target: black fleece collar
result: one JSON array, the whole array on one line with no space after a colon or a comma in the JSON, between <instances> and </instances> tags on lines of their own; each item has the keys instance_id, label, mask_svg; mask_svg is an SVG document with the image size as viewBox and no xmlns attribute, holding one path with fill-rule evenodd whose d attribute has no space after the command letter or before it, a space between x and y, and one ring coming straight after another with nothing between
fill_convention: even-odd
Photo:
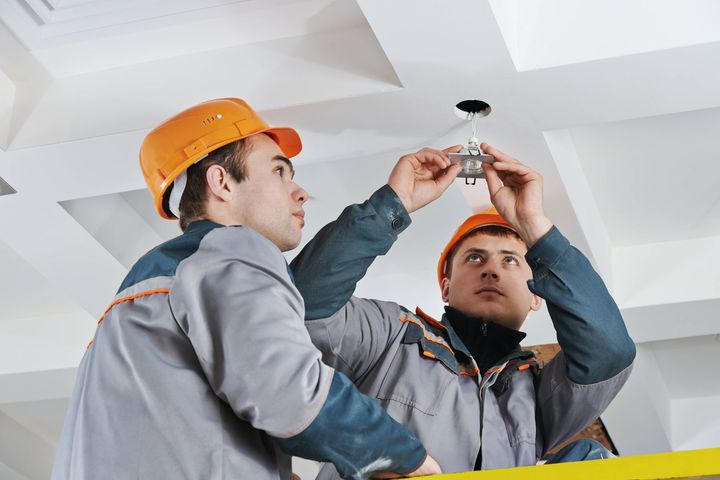
<instances>
[{"instance_id":1,"label":"black fleece collar","mask_svg":"<svg viewBox=\"0 0 720 480\"><path fill-rule=\"evenodd\" d=\"M445 310L445 316L455 332L467 348L476 362L482 375L501 359L519 348L519 344L527 335L523 332L517 331L480 318L468 316L456 309L446 305Z\"/></svg>"}]
</instances>

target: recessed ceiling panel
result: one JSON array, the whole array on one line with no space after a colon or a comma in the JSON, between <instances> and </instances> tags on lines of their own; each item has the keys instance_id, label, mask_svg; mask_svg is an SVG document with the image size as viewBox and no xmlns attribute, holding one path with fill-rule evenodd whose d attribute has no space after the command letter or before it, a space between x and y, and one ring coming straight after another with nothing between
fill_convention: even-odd
<instances>
[{"instance_id":1,"label":"recessed ceiling panel","mask_svg":"<svg viewBox=\"0 0 720 480\"><path fill-rule=\"evenodd\" d=\"M49 45L48 39L87 32L93 30L97 31L102 29L174 15L191 13L195 11L221 6L243 3L258 3L251 0L156 0L152 2L141 0L125 0L121 1L105 0L8 0L0 11L12 28L29 48L36 48L44 44Z\"/></svg>"},{"instance_id":2,"label":"recessed ceiling panel","mask_svg":"<svg viewBox=\"0 0 720 480\"><path fill-rule=\"evenodd\" d=\"M0 17L52 75L62 77L217 49L250 44L271 40L331 31L368 25L355 0L194 0L174 1L166 0L149 2L138 0L108 1L89 1L52 8L45 1L13 0L7 4L0 4Z\"/></svg>"},{"instance_id":3,"label":"recessed ceiling panel","mask_svg":"<svg viewBox=\"0 0 720 480\"><path fill-rule=\"evenodd\" d=\"M129 270L139 258L164 240L145 222L143 218L125 199L121 194L108 194L98 196L69 200L60 203L63 208L80 224L116 259ZM132 235L126 235L132 231ZM147 202L152 205L151 201Z\"/></svg>"},{"instance_id":4,"label":"recessed ceiling panel","mask_svg":"<svg viewBox=\"0 0 720 480\"><path fill-rule=\"evenodd\" d=\"M707 397L720 396L720 372L717 368L717 358L720 353L720 334L699 337L679 339L650 343L659 369L662 375L671 399L679 399L697 397ZM692 374L688 373L688 368L692 368Z\"/></svg>"},{"instance_id":5,"label":"recessed ceiling panel","mask_svg":"<svg viewBox=\"0 0 720 480\"><path fill-rule=\"evenodd\" d=\"M720 235L720 190L717 183L720 178L720 145L718 138L720 123L720 108L574 128L570 130L580 161L612 242L615 247Z\"/></svg>"},{"instance_id":6,"label":"recessed ceiling panel","mask_svg":"<svg viewBox=\"0 0 720 480\"><path fill-rule=\"evenodd\" d=\"M176 237L182 233L177 220L171 220L165 219L159 216L154 207L154 202L149 190L144 189L123 192L119 194L127 203L157 235L159 239L164 241Z\"/></svg>"},{"instance_id":7,"label":"recessed ceiling panel","mask_svg":"<svg viewBox=\"0 0 720 480\"><path fill-rule=\"evenodd\" d=\"M621 0L545 0L541 2L534 0L490 0L491 6L517 70L524 71L595 60L720 41L720 3L713 0L690 0L681 2L670 0L643 0L630 2Z\"/></svg>"},{"instance_id":8,"label":"recessed ceiling panel","mask_svg":"<svg viewBox=\"0 0 720 480\"><path fill-rule=\"evenodd\" d=\"M149 128L193 104L213 98L236 96L244 98L258 111L397 90L400 86L398 78L371 30L364 26L336 32L330 32L196 53L157 61L59 79L50 85L10 142L14 149Z\"/></svg>"}]
</instances>

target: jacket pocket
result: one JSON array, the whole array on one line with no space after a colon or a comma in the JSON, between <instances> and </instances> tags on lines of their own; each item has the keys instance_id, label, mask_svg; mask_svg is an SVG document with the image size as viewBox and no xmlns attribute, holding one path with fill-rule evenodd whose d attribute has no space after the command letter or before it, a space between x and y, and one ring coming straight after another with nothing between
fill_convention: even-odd
<instances>
[{"instance_id":1,"label":"jacket pocket","mask_svg":"<svg viewBox=\"0 0 720 480\"><path fill-rule=\"evenodd\" d=\"M383 379L376 397L383 402L395 402L408 406L430 416L436 414L442 398L448 386L457 376L439 361L431 357L423 355L422 345L416 343L404 344L400 346Z\"/></svg>"}]
</instances>

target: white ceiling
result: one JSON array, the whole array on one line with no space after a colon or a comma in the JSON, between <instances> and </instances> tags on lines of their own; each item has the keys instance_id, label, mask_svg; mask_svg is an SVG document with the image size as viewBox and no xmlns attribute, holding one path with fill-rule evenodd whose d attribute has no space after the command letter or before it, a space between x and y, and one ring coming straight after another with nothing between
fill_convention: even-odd
<instances>
[{"instance_id":1,"label":"white ceiling","mask_svg":"<svg viewBox=\"0 0 720 480\"><path fill-rule=\"evenodd\" d=\"M0 302L0 479L47 479L75 368L102 312L135 259L157 243L178 233L177 226L155 216L136 161L143 135L159 121L198 101L225 96L243 96L272 123L292 125L300 131L306 148L297 160L297 180L315 197L307 206L306 240L349 203L361 201L384 182L399 155L426 145L442 147L466 141L470 126L452 115L455 102L477 97L490 103L494 112L480 123L481 137L520 158L544 175L547 213L573 243L590 256L615 295L640 351L632 380L603 418L622 454L720 446L720 423L712 422L720 392L712 361L720 351L720 209L720 144L716 141L720 126L720 5L712 0L570 1L497 0L440 2L429 0L194 0L141 2L137 0L4 0L0 8L0 175L17 193L0 196ZM440 200L413 215L413 224L387 256L377 261L358 288L358 294L391 299L439 315L442 306L432 272L440 249L460 220L489 202L483 184L473 187L458 181ZM528 345L556 341L546 310L527 321Z\"/></svg>"},{"instance_id":2,"label":"white ceiling","mask_svg":"<svg viewBox=\"0 0 720 480\"><path fill-rule=\"evenodd\" d=\"M601 213L613 245L617 247L680 240L720 236L720 192L716 165L720 164L720 148L711 146L720 131L720 107L660 116L571 128L571 135L597 203L603 206Z\"/></svg>"}]
</instances>

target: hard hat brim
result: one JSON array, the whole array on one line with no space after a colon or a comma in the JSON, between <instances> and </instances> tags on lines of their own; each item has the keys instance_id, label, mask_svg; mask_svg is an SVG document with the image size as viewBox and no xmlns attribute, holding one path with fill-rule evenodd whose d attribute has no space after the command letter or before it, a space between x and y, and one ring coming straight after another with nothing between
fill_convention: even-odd
<instances>
[{"instance_id":1,"label":"hard hat brim","mask_svg":"<svg viewBox=\"0 0 720 480\"><path fill-rule=\"evenodd\" d=\"M264 133L271 137L283 152L286 157L291 158L299 154L302 149L302 143L299 134L294 129L287 127L273 127L258 133Z\"/></svg>"}]
</instances>

